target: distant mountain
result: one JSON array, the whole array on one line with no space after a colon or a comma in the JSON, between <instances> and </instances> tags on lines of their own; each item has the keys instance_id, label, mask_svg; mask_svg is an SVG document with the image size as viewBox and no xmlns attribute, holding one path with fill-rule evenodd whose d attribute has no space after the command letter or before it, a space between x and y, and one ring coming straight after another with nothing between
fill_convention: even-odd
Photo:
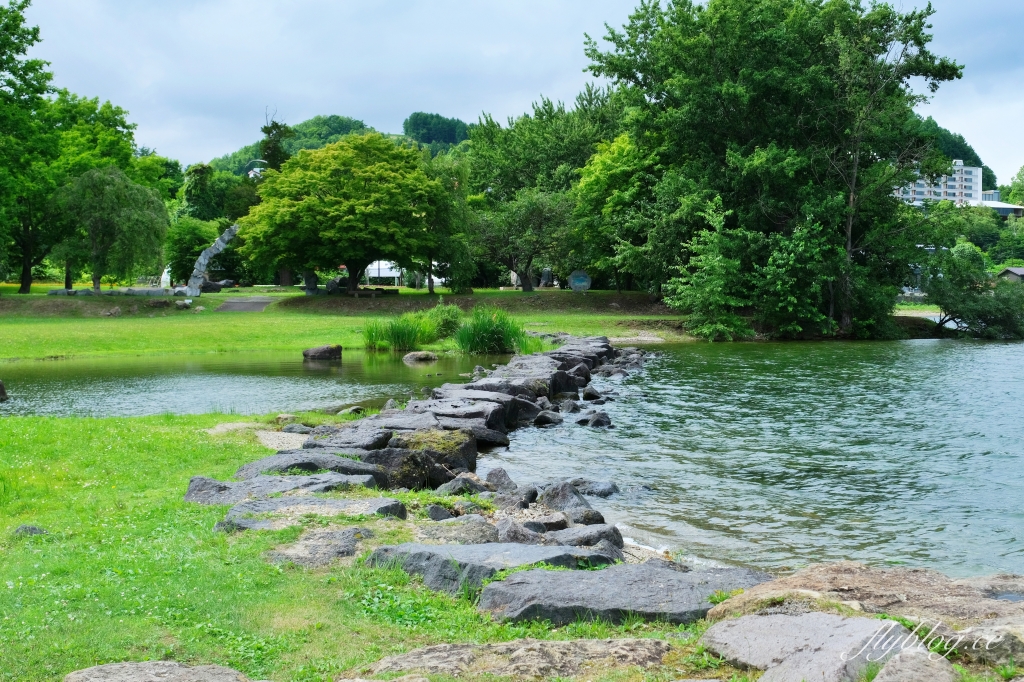
<instances>
[{"instance_id":1,"label":"distant mountain","mask_svg":"<svg viewBox=\"0 0 1024 682\"><path fill-rule=\"evenodd\" d=\"M337 141L342 137L353 132L364 132L372 130L362 121L343 116L332 115L328 116L318 116L291 127L296 133L295 137L285 140L284 145L288 152L292 154L302 149L316 149ZM228 171L237 175L243 175L255 165L249 162L259 158L259 141L232 153L215 159L209 163L215 170Z\"/></svg>"},{"instance_id":2,"label":"distant mountain","mask_svg":"<svg viewBox=\"0 0 1024 682\"><path fill-rule=\"evenodd\" d=\"M968 166L981 167L983 171L983 190L993 190L997 188L997 178L993 170L986 166L973 148L962 135L950 131L942 127L932 118L922 119L923 129L934 136L936 140L936 144L940 151L951 160L960 159Z\"/></svg>"}]
</instances>

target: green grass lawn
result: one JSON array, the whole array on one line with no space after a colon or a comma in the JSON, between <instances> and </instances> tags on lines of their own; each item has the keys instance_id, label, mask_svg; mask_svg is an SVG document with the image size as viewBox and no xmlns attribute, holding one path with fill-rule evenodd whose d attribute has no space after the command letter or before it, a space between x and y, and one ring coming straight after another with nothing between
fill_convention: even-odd
<instances>
[{"instance_id":1,"label":"green grass lawn","mask_svg":"<svg viewBox=\"0 0 1024 682\"><path fill-rule=\"evenodd\" d=\"M193 302L204 311L149 307L150 300L143 297L50 297L42 294L18 295L6 291L0 294L0 359L32 359L56 357L262 351L294 351L325 344L340 344L347 348L363 348L362 329L367 319L433 307L440 298L420 292L403 292L400 296L375 299L340 297L306 297L292 293L273 293L276 300L264 313L217 313L217 308L229 299L263 292L246 288L239 293L206 294ZM651 303L645 294L621 294L596 292L583 296L568 292L550 291L534 294L494 291L465 296L444 296L446 302L456 302L466 311L479 304L499 305L512 311L530 331L562 331L583 335L631 336L638 329L653 329L668 340L682 340L679 318L660 303ZM119 316L104 316L116 307Z\"/></svg>"},{"instance_id":2,"label":"green grass lawn","mask_svg":"<svg viewBox=\"0 0 1024 682\"><path fill-rule=\"evenodd\" d=\"M57 681L73 670L111 661L158 659L229 665L256 679L310 681L331 680L343 672L364 667L387 655L434 643L502 641L522 637L556 638L671 635L685 645L695 630L655 624L583 624L553 629L542 624L502 626L478 614L469 598L435 594L397 570L371 569L355 563L317 571L273 566L260 558L265 549L296 538L298 530L227 535L211 531L225 509L191 504L181 500L191 475L229 478L239 465L270 453L244 431L213 437L201 429L239 417L207 415L115 419L6 417L0 434L0 681ZM408 521L351 520L375 530L378 543L409 539ZM11 531L22 523L47 528L49 535L15 538ZM680 663L665 671L648 673L647 680L675 679ZM598 671L588 679L645 679L641 674L610 676ZM692 654L692 648L680 647L680 658ZM403 498L415 509L417 494Z\"/></svg>"}]
</instances>

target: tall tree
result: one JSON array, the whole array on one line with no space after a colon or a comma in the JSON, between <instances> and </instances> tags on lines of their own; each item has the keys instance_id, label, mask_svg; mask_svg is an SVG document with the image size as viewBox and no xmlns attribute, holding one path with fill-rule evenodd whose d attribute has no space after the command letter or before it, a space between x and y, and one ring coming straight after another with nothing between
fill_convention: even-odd
<instances>
[{"instance_id":1,"label":"tall tree","mask_svg":"<svg viewBox=\"0 0 1024 682\"><path fill-rule=\"evenodd\" d=\"M94 289L99 290L102 277L112 274L122 280L133 275L141 268L156 266L160 260L161 248L168 224L167 210L157 191L135 183L117 167L112 167L90 170L78 177L73 183L59 191L55 200L61 219L70 224L74 232L69 242L79 242L76 252L86 254Z\"/></svg>"},{"instance_id":2,"label":"tall tree","mask_svg":"<svg viewBox=\"0 0 1024 682\"><path fill-rule=\"evenodd\" d=\"M864 6L857 0L709 0L706 5L680 0L662 5L644 0L622 31L609 30L610 51L602 51L594 40L587 44L594 74L613 78L627 109L630 137L644 156L651 155L660 176L649 197L662 216L649 220L649 241L674 236L648 253L685 269L677 286L710 287L705 295L675 296L676 301L718 300L723 308L717 318L746 325L750 317L769 333L877 333L893 307L898 286L906 282L926 225L906 212L892 191L912 181L918 172L941 172L940 159L912 112L923 99L910 85L919 79L933 91L941 82L960 77L960 66L929 51L928 21L933 8L902 13L883 3ZM720 229L706 219L720 212L725 217ZM720 268L725 262L737 262L737 268ZM727 296L714 295L715 290L734 292ZM716 268L704 277L701 268Z\"/></svg>"},{"instance_id":3,"label":"tall tree","mask_svg":"<svg viewBox=\"0 0 1024 682\"><path fill-rule=\"evenodd\" d=\"M242 221L243 254L257 262L298 271L333 270L343 263L349 271L348 288L354 292L367 265L384 257L407 265L426 250L425 245L431 239L429 231L432 202L441 188L423 172L419 151L398 145L376 132L362 135L350 135L319 150L302 150L283 165L280 172L269 170L258 189L261 200Z\"/></svg>"},{"instance_id":4,"label":"tall tree","mask_svg":"<svg viewBox=\"0 0 1024 682\"><path fill-rule=\"evenodd\" d=\"M292 156L285 146L285 141L296 136L294 131L289 126L272 119L261 128L264 138L260 143L260 150L261 158L266 162L268 167L273 170L280 170L282 165Z\"/></svg>"},{"instance_id":5,"label":"tall tree","mask_svg":"<svg viewBox=\"0 0 1024 682\"><path fill-rule=\"evenodd\" d=\"M421 266L427 275L429 293L434 294L433 274L435 261L448 279L448 287L457 292L468 289L476 270L469 243L472 218L467 201L469 177L469 158L455 150L433 156L424 151L424 170L427 176L436 183L436 193L431 201L432 208L428 220L428 234L423 243L426 250L417 260L422 262Z\"/></svg>"}]
</instances>

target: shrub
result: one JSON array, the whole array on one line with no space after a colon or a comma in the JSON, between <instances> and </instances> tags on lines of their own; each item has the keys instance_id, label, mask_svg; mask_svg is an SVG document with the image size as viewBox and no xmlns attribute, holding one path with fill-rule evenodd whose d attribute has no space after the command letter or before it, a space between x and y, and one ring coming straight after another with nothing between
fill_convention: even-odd
<instances>
[{"instance_id":1,"label":"shrub","mask_svg":"<svg viewBox=\"0 0 1024 682\"><path fill-rule=\"evenodd\" d=\"M444 304L443 297L436 306L426 312L426 317L433 322L436 329L436 337L442 339L452 337L459 329L462 323L462 311L458 306L451 304Z\"/></svg>"},{"instance_id":2,"label":"shrub","mask_svg":"<svg viewBox=\"0 0 1024 682\"><path fill-rule=\"evenodd\" d=\"M539 340L527 336L523 327L519 322L505 311L497 308L478 307L473 310L469 320L462 325L455 335L455 341L463 352L474 354L498 354L514 352L530 352Z\"/></svg>"}]
</instances>

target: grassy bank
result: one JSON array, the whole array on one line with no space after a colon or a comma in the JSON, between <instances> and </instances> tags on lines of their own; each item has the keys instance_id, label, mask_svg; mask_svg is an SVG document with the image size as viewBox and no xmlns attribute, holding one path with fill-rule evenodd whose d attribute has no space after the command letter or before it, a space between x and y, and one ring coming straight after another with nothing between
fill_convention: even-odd
<instances>
[{"instance_id":1,"label":"grassy bank","mask_svg":"<svg viewBox=\"0 0 1024 682\"><path fill-rule=\"evenodd\" d=\"M270 565L260 557L265 550L297 537L299 530L225 535L211 531L225 509L184 503L181 498L192 474L228 478L239 465L268 454L247 431L210 436L203 429L238 417L206 416L115 419L5 418L0 437L0 681L59 680L68 672L104 662L163 658L194 663L217 663L235 667L254 679L321 681L362 668L387 655L434 643L503 641L526 636L544 638L671 636L679 646L668 667L643 674L594 670L587 679L668 680L686 673L733 675L689 644L696 629L654 624L580 624L554 629L541 624L519 626L496 624L477 613L471 600L432 593L400 571L365 568L356 563L316 571ZM408 540L410 523L353 518L350 523L373 529L378 543ZM46 527L48 535L16 538L11 533L20 523ZM413 510L425 501L413 494L404 499Z\"/></svg>"},{"instance_id":2,"label":"grassy bank","mask_svg":"<svg viewBox=\"0 0 1024 682\"><path fill-rule=\"evenodd\" d=\"M38 294L22 295L0 294L0 359L35 359L52 357L237 352L255 349L293 351L325 344L340 344L347 348L363 348L362 330L369 319L434 307L440 297L415 292L376 299L340 297L306 297L293 293L270 292L275 301L262 313L232 313L216 311L227 300L265 291L246 289L240 293L205 295L194 303L206 309L200 312L150 307L148 299L132 297L52 297ZM467 311L480 304L496 305L512 312L532 331L562 331L584 335L633 336L638 330L650 330L668 340L683 340L679 319L660 303L651 303L646 295L597 292L582 296L566 292L545 292L531 295L518 292L483 292L469 296L445 296L445 302L455 303ZM118 307L118 316L107 315Z\"/></svg>"}]
</instances>

